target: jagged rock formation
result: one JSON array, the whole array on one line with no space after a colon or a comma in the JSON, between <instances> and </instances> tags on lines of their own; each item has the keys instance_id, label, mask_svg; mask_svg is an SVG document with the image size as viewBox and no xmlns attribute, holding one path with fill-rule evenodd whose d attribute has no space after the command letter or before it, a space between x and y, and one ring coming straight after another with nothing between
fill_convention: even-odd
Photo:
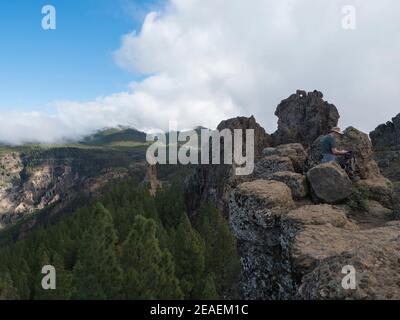
<instances>
[{"instance_id":1,"label":"jagged rock formation","mask_svg":"<svg viewBox=\"0 0 400 320\"><path fill-rule=\"evenodd\" d=\"M334 163L324 163L326 164L321 164L309 170L307 174L308 181L309 181L312 189L315 193L317 197L321 200L326 203L333 204L338 203L346 199L351 195L352 191L352 184L347 174L338 164Z\"/></svg>"},{"instance_id":2,"label":"jagged rock formation","mask_svg":"<svg viewBox=\"0 0 400 320\"><path fill-rule=\"evenodd\" d=\"M383 150L400 150L400 113L397 116L393 118L391 123L390 121L385 124L379 125L375 130L370 133L370 135L374 149L378 151Z\"/></svg>"},{"instance_id":3,"label":"jagged rock formation","mask_svg":"<svg viewBox=\"0 0 400 320\"><path fill-rule=\"evenodd\" d=\"M244 181L249 178L245 176L235 176L233 171L236 165L209 165L199 165L192 176L185 182L186 196L186 200L189 212L194 213L202 204L209 200L214 202L222 210L226 212L230 191L239 183ZM243 117L239 117L223 121L218 125L217 130L220 132L225 129L231 129L229 130L240 129L244 130L249 129L254 129L254 144L255 160L258 160L262 155L263 149L271 144L271 138L252 116L251 118ZM222 160L224 156L224 145L221 141L220 155ZM243 146L245 146L245 138L243 134Z\"/></svg>"},{"instance_id":4,"label":"jagged rock formation","mask_svg":"<svg viewBox=\"0 0 400 320\"><path fill-rule=\"evenodd\" d=\"M289 210L295 207L294 203L292 199L290 190L284 183L273 181L258 180L248 183L244 183L240 185L232 192L229 204L230 222L234 235L239 241L243 270L243 274L242 289L244 297L249 299L282 298L288 298L287 292L291 291L291 284L289 271L283 272L282 266L275 263L279 258L280 254L279 239L279 234L274 232L277 227L280 215ZM281 287L281 294L275 293L278 282ZM270 233L266 232L267 229L274 230ZM267 277L264 270L268 270L268 275Z\"/></svg>"},{"instance_id":5,"label":"jagged rock formation","mask_svg":"<svg viewBox=\"0 0 400 320\"><path fill-rule=\"evenodd\" d=\"M381 170L385 176L389 178L393 181L400 181L400 114L399 114L391 120L393 121L385 124L379 125L375 130L370 133L370 135L375 153L375 158Z\"/></svg>"},{"instance_id":6,"label":"jagged rock formation","mask_svg":"<svg viewBox=\"0 0 400 320\"><path fill-rule=\"evenodd\" d=\"M327 133L332 127L337 126L339 118L339 114L335 106L323 100L323 93L316 91L307 93L307 92L299 90L297 92L281 102L276 109L275 115L279 118L277 131L273 135L273 144L278 145L292 143L301 143L305 146L311 145L319 136Z\"/></svg>"},{"instance_id":7,"label":"jagged rock formation","mask_svg":"<svg viewBox=\"0 0 400 320\"><path fill-rule=\"evenodd\" d=\"M256 161L254 175L238 179L232 175L232 166L207 166L196 172L197 190L201 195L213 195L204 198L225 204L224 209L229 218L233 233L238 240L243 270L241 286L243 298L253 299L392 299L400 297L399 259L400 221L394 221L397 205L393 198L393 185L382 176L375 161L371 143L367 135L352 127L346 129L343 137L338 140L338 147L354 151L357 162L357 173L362 179L354 185L340 167L330 164L320 166L320 150L319 137L336 125L339 118L336 108L322 100L322 94L316 91L308 94L299 90L295 95L283 101L277 109L279 120L278 130L273 135L273 144L267 144ZM357 281L355 290L346 290L342 285L342 268L349 265L355 268ZM329 204L339 202L336 206Z\"/></svg>"}]
</instances>

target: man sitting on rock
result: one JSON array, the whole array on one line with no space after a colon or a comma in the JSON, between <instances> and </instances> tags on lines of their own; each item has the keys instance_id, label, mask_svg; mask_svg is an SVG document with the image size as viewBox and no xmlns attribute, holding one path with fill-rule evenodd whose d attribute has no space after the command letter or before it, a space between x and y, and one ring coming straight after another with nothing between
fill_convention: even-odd
<instances>
[{"instance_id":1,"label":"man sitting on rock","mask_svg":"<svg viewBox=\"0 0 400 320\"><path fill-rule=\"evenodd\" d=\"M336 147L336 138L343 134L340 128L334 126L329 133L321 138L321 143L322 159L321 163L334 162L338 163L346 172L351 180L355 181L359 180L359 177L355 175L355 159L351 151L343 150L338 150Z\"/></svg>"},{"instance_id":2,"label":"man sitting on rock","mask_svg":"<svg viewBox=\"0 0 400 320\"><path fill-rule=\"evenodd\" d=\"M342 135L344 135L343 134L340 128L334 126L328 134L322 137L320 141L321 143L321 150L323 158L322 159L321 163L334 162L338 162L337 157L337 156L346 154L349 152L346 150L338 150L336 147L336 138Z\"/></svg>"}]
</instances>

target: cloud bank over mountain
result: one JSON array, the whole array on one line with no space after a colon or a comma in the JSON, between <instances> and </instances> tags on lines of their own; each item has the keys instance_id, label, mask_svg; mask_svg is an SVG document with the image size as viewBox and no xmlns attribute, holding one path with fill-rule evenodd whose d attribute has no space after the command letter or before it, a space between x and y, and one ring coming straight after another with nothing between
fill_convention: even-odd
<instances>
[{"instance_id":1,"label":"cloud bank over mountain","mask_svg":"<svg viewBox=\"0 0 400 320\"><path fill-rule=\"evenodd\" d=\"M326 99L337 106L342 116L341 123L343 127L352 125L369 132L378 124L387 121L398 112L400 73L400 23L398 16L400 2L393 0L341 0L331 1L309 0L256 0L249 2L238 0L171 0L162 11L148 13L140 31L123 35L121 46L114 54L115 63L129 72L147 74L143 81L131 83L128 90L86 102L70 101L66 100L54 102L55 114L10 112L1 114L0 141L11 143L33 142L53 142L76 138L100 128L121 125L132 126L141 130L167 129L169 121L177 121L181 129L199 126L214 127L223 119L240 115L254 115L269 132L273 131L276 125L275 108L280 101L298 89L323 91ZM356 10L356 30L342 29L343 10L344 5L353 5Z\"/></svg>"}]
</instances>

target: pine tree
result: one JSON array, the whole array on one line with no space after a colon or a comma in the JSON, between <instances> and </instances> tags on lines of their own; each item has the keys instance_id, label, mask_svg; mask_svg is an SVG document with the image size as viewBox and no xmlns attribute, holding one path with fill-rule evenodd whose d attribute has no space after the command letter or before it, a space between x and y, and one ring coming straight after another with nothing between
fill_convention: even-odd
<instances>
[{"instance_id":1,"label":"pine tree","mask_svg":"<svg viewBox=\"0 0 400 320\"><path fill-rule=\"evenodd\" d=\"M200 285L200 282L203 277L205 269L205 246L203 240L196 230L192 228L189 220L185 213L182 220L175 231L174 248L174 257L176 265L176 273L181 283L182 289L187 299L201 299L202 297L192 295L194 294L197 285Z\"/></svg>"},{"instance_id":2,"label":"pine tree","mask_svg":"<svg viewBox=\"0 0 400 320\"><path fill-rule=\"evenodd\" d=\"M78 259L73 271L73 298L78 299L114 299L119 298L122 275L122 271L119 264L116 247L117 241L117 237L115 232L111 215L99 202L93 207L93 218L84 234L78 255Z\"/></svg>"},{"instance_id":3,"label":"pine tree","mask_svg":"<svg viewBox=\"0 0 400 320\"><path fill-rule=\"evenodd\" d=\"M193 295L198 298L196 299L209 300L214 300L219 299L219 297L215 283L215 276L213 273L209 273L202 279L199 282L195 288Z\"/></svg>"},{"instance_id":4,"label":"pine tree","mask_svg":"<svg viewBox=\"0 0 400 320\"><path fill-rule=\"evenodd\" d=\"M7 273L0 273L0 300L18 300L19 298L17 291L18 290L14 287L13 282L9 274Z\"/></svg>"},{"instance_id":5,"label":"pine tree","mask_svg":"<svg viewBox=\"0 0 400 320\"><path fill-rule=\"evenodd\" d=\"M167 250L161 251L156 235L156 223L151 219L147 219L142 216L138 215L135 219L132 229L127 239L123 245L121 263L124 270L123 292L126 299L182 299L182 293L180 289L178 280L175 276L174 267L172 257Z\"/></svg>"},{"instance_id":6,"label":"pine tree","mask_svg":"<svg viewBox=\"0 0 400 320\"><path fill-rule=\"evenodd\" d=\"M176 228L182 220L185 211L185 207L183 195L182 187L179 181L175 181L170 187L159 191L156 196L156 201L158 213L163 225L167 228L171 227Z\"/></svg>"},{"instance_id":7,"label":"pine tree","mask_svg":"<svg viewBox=\"0 0 400 320\"><path fill-rule=\"evenodd\" d=\"M197 229L205 240L206 250L206 271L215 274L215 282L217 290L221 297L231 296L235 296L240 275L240 261L237 249L236 241L231 232L227 222L218 211L213 204L207 202L200 210L195 224Z\"/></svg>"}]
</instances>

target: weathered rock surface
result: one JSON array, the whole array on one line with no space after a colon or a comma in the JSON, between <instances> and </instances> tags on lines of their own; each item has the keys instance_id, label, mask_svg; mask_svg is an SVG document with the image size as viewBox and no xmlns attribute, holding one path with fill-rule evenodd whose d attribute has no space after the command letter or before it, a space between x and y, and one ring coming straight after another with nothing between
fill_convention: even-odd
<instances>
[{"instance_id":1,"label":"weathered rock surface","mask_svg":"<svg viewBox=\"0 0 400 320\"><path fill-rule=\"evenodd\" d=\"M279 181L284 183L291 189L292 195L295 200L299 200L306 197L308 194L308 187L307 183L306 178L305 176L301 174L288 171L283 171L279 172L273 173L272 180Z\"/></svg>"},{"instance_id":2,"label":"weathered rock surface","mask_svg":"<svg viewBox=\"0 0 400 320\"><path fill-rule=\"evenodd\" d=\"M291 197L291 191L285 184L275 181L258 180L241 184L232 192L229 204L229 217L231 226L235 237L239 240L243 271L243 276L246 280L242 282L243 297L251 299L264 299L273 295L273 291L276 286L276 282L282 277L288 277L279 272L274 262L279 254L279 234L274 231L279 224L280 215L288 210L294 208L294 203ZM271 276L267 278L264 272L267 268ZM286 296L283 288L282 297ZM265 232L270 229L272 232Z\"/></svg>"},{"instance_id":3,"label":"weathered rock surface","mask_svg":"<svg viewBox=\"0 0 400 320\"><path fill-rule=\"evenodd\" d=\"M367 200L367 213L369 217L374 217L382 221L389 221L394 219L393 212L392 210L383 206L380 202L373 200Z\"/></svg>"},{"instance_id":4,"label":"weathered rock surface","mask_svg":"<svg viewBox=\"0 0 400 320\"><path fill-rule=\"evenodd\" d=\"M392 222L380 228L362 230L354 223L349 221L341 209L328 205L313 205L290 209L287 191L283 192L285 200L275 199L273 191L263 192L261 188L274 188L282 194L282 186L268 184L257 181L238 186L231 194L230 209L230 221L233 232L239 243L243 267L242 293L245 298L254 299L395 299L400 297L400 266L398 262L400 257L400 222ZM347 290L343 288L342 281L345 275L341 271L348 265L354 267L356 274L356 290Z\"/></svg>"},{"instance_id":5,"label":"weathered rock surface","mask_svg":"<svg viewBox=\"0 0 400 320\"><path fill-rule=\"evenodd\" d=\"M311 145L315 139L322 135L327 133L332 127L337 126L339 115L338 111L335 106L323 100L323 93L316 91L307 93L307 92L299 90L297 92L281 102L278 106L275 115L279 118L277 131L273 135L273 142L275 146L290 143L301 143L306 146Z\"/></svg>"},{"instance_id":6,"label":"weathered rock surface","mask_svg":"<svg viewBox=\"0 0 400 320\"><path fill-rule=\"evenodd\" d=\"M381 174L377 165L377 164L373 158L373 150L371 142L369 139L368 135L352 127L348 127L344 132L344 135L337 140L337 145L339 149L352 150L356 160L356 170L359 176L363 179L372 179L381 177Z\"/></svg>"},{"instance_id":7,"label":"weathered rock surface","mask_svg":"<svg viewBox=\"0 0 400 320\"><path fill-rule=\"evenodd\" d=\"M295 236L294 263L294 270L299 270L301 274L307 272L298 288L298 296L303 299L399 299L400 295L399 254L400 243L399 238L400 222L393 222L384 227L359 231L351 231L329 226L318 229L312 226L307 226ZM355 269L356 285L355 290L343 288L342 283L345 274L342 273L343 268L349 266Z\"/></svg>"},{"instance_id":8,"label":"weathered rock surface","mask_svg":"<svg viewBox=\"0 0 400 320\"><path fill-rule=\"evenodd\" d=\"M340 202L346 199L351 195L352 191L352 184L348 176L344 170L337 164L333 162L322 164L315 167L308 171L307 176L310 183L312 189L318 198L323 202L332 204Z\"/></svg>"},{"instance_id":9,"label":"weathered rock surface","mask_svg":"<svg viewBox=\"0 0 400 320\"><path fill-rule=\"evenodd\" d=\"M374 157L378 164L384 176L394 181L400 181L400 114L399 114L391 120L393 121L379 126L373 131L370 134L373 146L375 152Z\"/></svg>"},{"instance_id":10,"label":"weathered rock surface","mask_svg":"<svg viewBox=\"0 0 400 320\"><path fill-rule=\"evenodd\" d=\"M304 164L307 157L307 153L305 152L304 148L301 144L297 143L290 144L280 145L274 148L270 147L263 150L263 156L265 157L272 156L276 156L285 157L289 158L292 162L295 172L299 173L303 173L304 169Z\"/></svg>"},{"instance_id":11,"label":"weathered rock surface","mask_svg":"<svg viewBox=\"0 0 400 320\"><path fill-rule=\"evenodd\" d=\"M393 208L393 186L391 182L387 179L383 177L373 179L361 180L355 184L364 188L368 191L368 198L379 202L385 206L389 208Z\"/></svg>"},{"instance_id":12,"label":"weathered rock surface","mask_svg":"<svg viewBox=\"0 0 400 320\"><path fill-rule=\"evenodd\" d=\"M194 213L202 204L209 200L215 203L217 207L226 213L230 191L237 185L251 178L247 176L236 176L234 172L235 166L222 164L220 165L199 165L192 176L186 181L185 186L186 194L185 194L187 206L190 213ZM254 117L247 118L245 117L238 117L221 122L217 128L218 132L227 129L233 130L240 129L244 130L249 129L254 129L254 143L255 161L259 160L262 155L262 150L270 145L272 139L256 121ZM222 160L224 153L224 145L222 141L220 152ZM243 138L243 146L245 146L244 136Z\"/></svg>"},{"instance_id":13,"label":"weathered rock surface","mask_svg":"<svg viewBox=\"0 0 400 320\"><path fill-rule=\"evenodd\" d=\"M399 114L390 121L385 124L379 125L375 130L370 133L371 140L375 150L377 151L384 150L400 150L400 114Z\"/></svg>"},{"instance_id":14,"label":"weathered rock surface","mask_svg":"<svg viewBox=\"0 0 400 320\"><path fill-rule=\"evenodd\" d=\"M256 163L254 171L254 176L259 179L269 179L277 172L285 171L294 172L294 167L292 162L290 158L286 157L282 157L277 155L268 156L263 158Z\"/></svg>"}]
</instances>

